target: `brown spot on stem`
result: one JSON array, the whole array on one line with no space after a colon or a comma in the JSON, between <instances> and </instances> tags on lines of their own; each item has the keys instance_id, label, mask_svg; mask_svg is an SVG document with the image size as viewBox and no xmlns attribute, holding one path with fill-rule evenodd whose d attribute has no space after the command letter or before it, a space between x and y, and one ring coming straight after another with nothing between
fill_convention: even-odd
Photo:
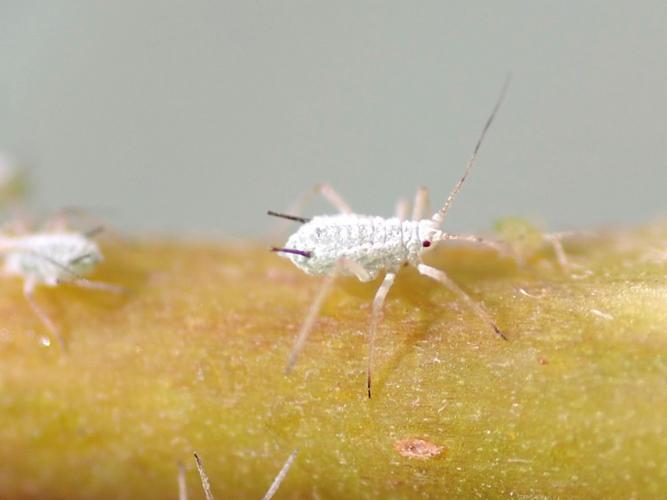
<instances>
[{"instance_id":1,"label":"brown spot on stem","mask_svg":"<svg viewBox=\"0 0 667 500\"><path fill-rule=\"evenodd\" d=\"M394 449L402 456L415 459L426 460L437 456L441 454L444 448L433 443L420 439L415 439L411 438L409 439L400 440L394 443Z\"/></svg>"}]
</instances>

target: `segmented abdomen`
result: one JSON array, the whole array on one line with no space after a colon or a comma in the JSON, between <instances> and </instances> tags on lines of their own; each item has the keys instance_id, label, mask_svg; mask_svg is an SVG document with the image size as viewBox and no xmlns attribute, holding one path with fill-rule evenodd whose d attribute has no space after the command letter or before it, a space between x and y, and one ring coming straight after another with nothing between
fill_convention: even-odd
<instances>
[{"instance_id":1,"label":"segmented abdomen","mask_svg":"<svg viewBox=\"0 0 667 500\"><path fill-rule=\"evenodd\" d=\"M286 245L287 248L310 252L310 259L296 254L288 257L299 267L309 274L329 274L334 272L338 261L346 259L361 265L369 274L372 279L382 270L398 268L402 263L413 258L415 250L419 248L416 222L400 220L396 218L386 219L378 217L352 215L316 216L290 237Z\"/></svg>"}]
</instances>

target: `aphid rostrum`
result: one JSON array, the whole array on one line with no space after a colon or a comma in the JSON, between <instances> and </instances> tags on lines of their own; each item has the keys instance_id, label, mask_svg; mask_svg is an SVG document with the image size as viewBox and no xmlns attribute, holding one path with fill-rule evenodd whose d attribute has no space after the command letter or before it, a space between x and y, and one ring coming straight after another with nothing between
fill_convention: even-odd
<instances>
[{"instance_id":1,"label":"aphid rostrum","mask_svg":"<svg viewBox=\"0 0 667 500\"><path fill-rule=\"evenodd\" d=\"M448 212L474 164L485 136L504 98L509 80L504 84L499 97L483 128L472 154L461 177L455 185L441 209L431 215L428 191L422 187L417 191L411 220L405 220L399 216L388 218L355 214L347 203L328 185L316 186L316 192L324 196L341 213L307 218L268 211L269 215L280 217L302 223L301 227L289 237L284 247L271 249L290 260L299 268L308 274L328 276L313 302L301 327L288 360L286 371L291 371L336 276L354 276L364 282L372 280L385 271L384 278L374 297L367 340L368 344L367 385L368 397L371 398L373 344L383 304L399 270L405 264L415 266L420 273L441 283L456 295L501 338L507 339L487 312L441 270L424 264L421 257L427 249L440 242L450 240L468 241L496 246L493 242L471 235L457 235L444 232L441 228ZM304 203L299 203L294 207L297 211ZM400 211L405 212L403 205L399 205Z\"/></svg>"},{"instance_id":2,"label":"aphid rostrum","mask_svg":"<svg viewBox=\"0 0 667 500\"><path fill-rule=\"evenodd\" d=\"M59 221L53 228L42 231L16 235L0 234L0 253L4 261L3 271L5 275L19 276L23 281L23 292L30 306L53 337L65 348L65 343L57 327L47 314L35 301L34 292L38 285L53 287L68 283L79 287L117 293L124 291L122 287L106 283L90 280L84 277L91 273L103 257L99 247L93 238L101 229L99 227L84 233L66 229Z\"/></svg>"}]
</instances>

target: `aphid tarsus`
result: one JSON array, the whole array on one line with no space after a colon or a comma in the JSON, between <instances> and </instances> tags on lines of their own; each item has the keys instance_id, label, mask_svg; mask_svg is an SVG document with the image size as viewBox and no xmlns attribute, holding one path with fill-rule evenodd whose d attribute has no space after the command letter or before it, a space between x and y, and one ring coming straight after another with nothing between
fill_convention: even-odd
<instances>
[{"instance_id":1,"label":"aphid tarsus","mask_svg":"<svg viewBox=\"0 0 667 500\"><path fill-rule=\"evenodd\" d=\"M336 276L345 275L357 277L361 281L371 281L382 272L386 274L373 300L368 339L367 392L371 398L373 347L374 338L385 299L394 282L398 270L405 264L415 266L420 273L441 283L467 304L475 314L486 322L495 334L507 339L484 309L442 271L422 263L422 254L436 243L449 240L471 241L496 247L495 243L470 235L456 235L443 232L441 228L450 207L466 179L477 157L484 138L503 100L509 82L507 78L496 103L484 126L463 174L454 187L441 209L430 215L430 205L428 191L423 187L418 190L415 200L412 220L403 220L406 212L404 203L399 204L399 217L387 218L355 214L347 203L327 184L317 186L315 192L321 194L339 210L339 215L316 216L311 219L303 219L298 215L268 214L302 222L302 226L290 236L284 248L274 248L307 274L327 276L324 284L312 303L293 346L285 372L291 371ZM293 207L290 213L298 214L306 201L302 200Z\"/></svg>"}]
</instances>

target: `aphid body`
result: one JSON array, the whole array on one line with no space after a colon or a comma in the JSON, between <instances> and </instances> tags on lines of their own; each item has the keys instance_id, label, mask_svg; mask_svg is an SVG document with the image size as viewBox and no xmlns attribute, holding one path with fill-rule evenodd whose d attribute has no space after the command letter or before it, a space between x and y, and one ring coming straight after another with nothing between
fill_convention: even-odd
<instances>
[{"instance_id":1,"label":"aphid body","mask_svg":"<svg viewBox=\"0 0 667 500\"><path fill-rule=\"evenodd\" d=\"M19 276L23 281L23 292L31 307L49 331L59 342L64 350L65 344L57 327L35 300L34 295L35 288L39 285L54 287L67 283L83 288L99 290L116 293L122 292L124 288L114 285L85 279L103 259L99 246L91 237L102 228L96 228L86 233L81 233L63 229L59 220L58 228L50 231L36 232L9 236L0 234L0 254L4 260L3 270L6 275Z\"/></svg>"},{"instance_id":2,"label":"aphid body","mask_svg":"<svg viewBox=\"0 0 667 500\"><path fill-rule=\"evenodd\" d=\"M103 260L102 254L96 242L79 233L70 232L60 233L37 233L29 235L11 238L0 238L0 249L4 249L5 253L4 267L5 273L33 279L37 283L52 287L66 281L82 277L92 272L97 264Z\"/></svg>"},{"instance_id":3,"label":"aphid body","mask_svg":"<svg viewBox=\"0 0 667 500\"><path fill-rule=\"evenodd\" d=\"M397 271L406 262L415 266L421 262L421 255L425 248L424 242L440 239L442 235L431 219L414 220L402 220L397 217L388 218L351 214L341 214L326 216L318 216L311 219L298 229L287 241L286 248L305 249L307 254L288 253L284 255L308 275L329 275L340 269L339 275L355 275L362 281L374 280L382 271ZM354 268L337 265L342 259L356 263L366 272L359 275Z\"/></svg>"},{"instance_id":4,"label":"aphid body","mask_svg":"<svg viewBox=\"0 0 667 500\"><path fill-rule=\"evenodd\" d=\"M399 205L399 216L388 218L355 214L347 203L328 185L318 186L316 191L326 197L339 211L338 215L315 216L311 219L269 211L270 215L302 223L301 227L289 237L285 247L271 249L289 259L307 274L328 276L325 283L309 309L296 340L287 364L287 372L291 370L336 276L355 276L362 281L370 281L385 272L382 283L377 290L373 301L368 339L367 389L369 398L371 393L372 348L374 336L384 302L399 269L405 264L415 266L420 273L439 282L463 300L475 314L487 323L495 334L506 338L484 309L442 271L422 263L422 254L435 243L448 240L470 241L489 245L497 249L498 245L473 235L457 235L446 233L440 229L454 199L460 190L476 158L485 135L492 122L501 103L507 86L506 82L495 106L484 126L463 175L456 184L441 209L431 214L427 188L421 188L417 193L411 220L406 220L406 204ZM297 212L305 199L292 209Z\"/></svg>"}]
</instances>

